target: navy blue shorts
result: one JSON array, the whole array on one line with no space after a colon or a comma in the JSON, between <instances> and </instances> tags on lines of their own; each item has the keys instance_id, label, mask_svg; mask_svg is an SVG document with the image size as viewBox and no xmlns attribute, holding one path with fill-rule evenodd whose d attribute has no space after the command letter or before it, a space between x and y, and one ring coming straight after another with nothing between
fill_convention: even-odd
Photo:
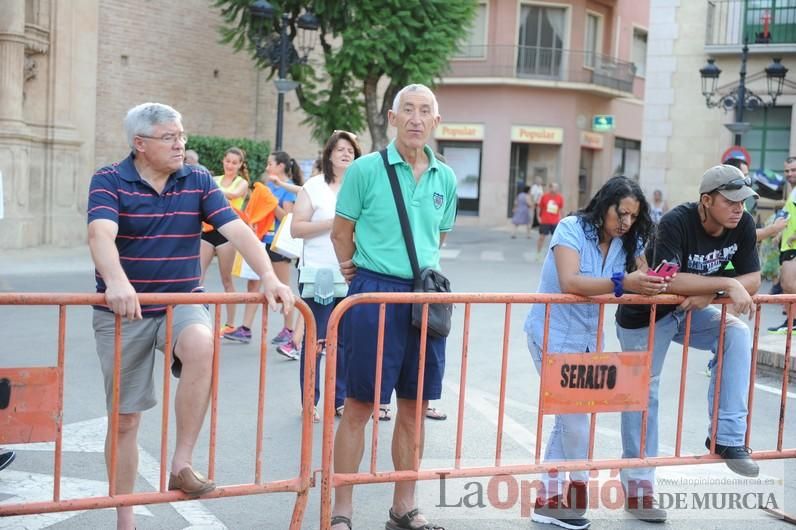
<instances>
[{"instance_id":1,"label":"navy blue shorts","mask_svg":"<svg viewBox=\"0 0 796 530\"><path fill-rule=\"evenodd\" d=\"M411 323L411 304L393 304L386 307L383 364L380 398L380 404L389 404L394 389L398 398L416 400L417 390L420 332ZM359 304L348 310L342 324L343 341L346 352L347 376L347 396L365 402L374 402L375 376L379 314L379 304ZM445 364L445 338L427 338L423 394L422 400L435 400L440 398ZM377 273L359 268L349 286L348 295L372 292L411 292L412 281Z\"/></svg>"}]
</instances>

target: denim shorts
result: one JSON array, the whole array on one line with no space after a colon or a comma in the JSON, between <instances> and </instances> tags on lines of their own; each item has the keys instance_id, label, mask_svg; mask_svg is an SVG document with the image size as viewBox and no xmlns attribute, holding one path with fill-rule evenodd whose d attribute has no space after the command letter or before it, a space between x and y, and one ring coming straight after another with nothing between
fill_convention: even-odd
<instances>
[{"instance_id":1,"label":"denim shorts","mask_svg":"<svg viewBox=\"0 0 796 530\"><path fill-rule=\"evenodd\" d=\"M386 306L382 377L379 400L381 404L389 404L394 389L398 398L413 400L417 398L420 334L418 329L411 324L411 304L391 304ZM347 396L365 402L374 402L376 358L379 316L379 304L358 304L348 310L342 324L347 366ZM440 398L445 365L445 339L428 336L427 340L422 400L435 400ZM412 281L382 274L359 268L350 284L348 295L372 292L412 292Z\"/></svg>"}]
</instances>

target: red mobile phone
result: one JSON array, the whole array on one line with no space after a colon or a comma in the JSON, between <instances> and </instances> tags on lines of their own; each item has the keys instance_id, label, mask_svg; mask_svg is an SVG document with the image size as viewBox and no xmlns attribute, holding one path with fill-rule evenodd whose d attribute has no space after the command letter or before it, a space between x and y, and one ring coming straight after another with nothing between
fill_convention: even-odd
<instances>
[{"instance_id":1,"label":"red mobile phone","mask_svg":"<svg viewBox=\"0 0 796 530\"><path fill-rule=\"evenodd\" d=\"M664 260L653 270L649 270L648 272L650 275L662 277L670 277L679 271L679 264L667 262L668 261Z\"/></svg>"}]
</instances>

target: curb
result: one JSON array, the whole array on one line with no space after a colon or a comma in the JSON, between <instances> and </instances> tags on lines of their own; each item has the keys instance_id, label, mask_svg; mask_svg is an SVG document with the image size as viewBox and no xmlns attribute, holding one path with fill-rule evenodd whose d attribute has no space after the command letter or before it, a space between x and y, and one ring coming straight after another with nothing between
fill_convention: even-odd
<instances>
[{"instance_id":1,"label":"curb","mask_svg":"<svg viewBox=\"0 0 796 530\"><path fill-rule=\"evenodd\" d=\"M765 366L782 371L784 367L786 342L787 337L783 335L767 335L759 337L758 342L758 353L757 364L761 366ZM796 357L792 348L789 370L791 376L796 376Z\"/></svg>"}]
</instances>

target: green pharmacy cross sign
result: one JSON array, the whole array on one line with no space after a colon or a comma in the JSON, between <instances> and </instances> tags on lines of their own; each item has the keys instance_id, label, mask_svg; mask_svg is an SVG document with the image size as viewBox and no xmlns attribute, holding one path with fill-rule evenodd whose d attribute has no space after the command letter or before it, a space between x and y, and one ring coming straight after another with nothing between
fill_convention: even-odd
<instances>
[{"instance_id":1,"label":"green pharmacy cross sign","mask_svg":"<svg viewBox=\"0 0 796 530\"><path fill-rule=\"evenodd\" d=\"M596 115L593 117L592 130L598 132L606 132L614 130L615 126L615 117L612 115Z\"/></svg>"}]
</instances>

